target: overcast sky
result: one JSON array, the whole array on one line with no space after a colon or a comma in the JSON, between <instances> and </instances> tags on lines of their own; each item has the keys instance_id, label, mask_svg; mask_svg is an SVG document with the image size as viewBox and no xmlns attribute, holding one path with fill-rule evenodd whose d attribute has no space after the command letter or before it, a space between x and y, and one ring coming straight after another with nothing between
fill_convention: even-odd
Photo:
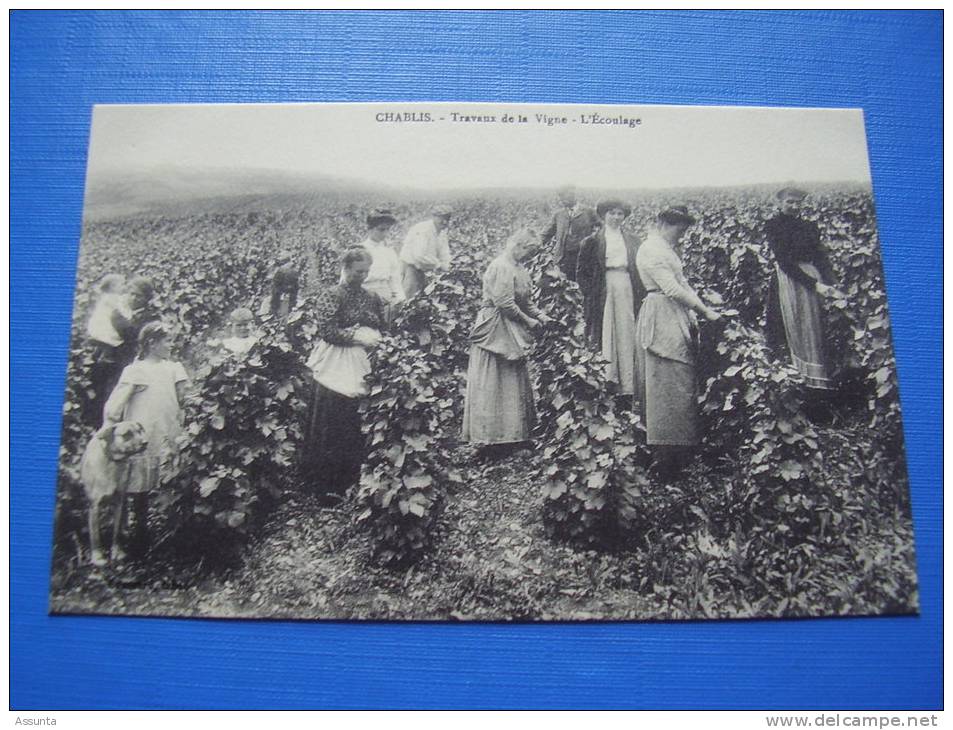
<instances>
[{"instance_id":1,"label":"overcast sky","mask_svg":"<svg viewBox=\"0 0 953 730\"><path fill-rule=\"evenodd\" d=\"M862 110L713 107L408 103L404 104L96 106L94 112L89 161L90 181L116 171L143 172L157 167L275 169L298 173L342 176L391 185L425 188L555 186L570 183L583 187L616 188L653 188L787 182L870 181ZM376 120L379 113L428 113L433 121L396 123ZM639 127L584 123L594 113L604 117L641 118ZM496 115L496 123L451 121L453 112L462 115ZM550 126L535 121L537 113L570 119L566 124ZM523 115L530 121L522 124L500 122L504 114Z\"/></svg>"}]
</instances>

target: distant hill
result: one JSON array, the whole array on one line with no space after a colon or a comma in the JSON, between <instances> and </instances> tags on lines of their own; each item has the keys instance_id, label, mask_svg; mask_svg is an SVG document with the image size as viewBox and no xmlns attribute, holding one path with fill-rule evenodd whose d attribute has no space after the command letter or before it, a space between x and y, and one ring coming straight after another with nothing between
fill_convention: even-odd
<instances>
[{"instance_id":1,"label":"distant hill","mask_svg":"<svg viewBox=\"0 0 953 730\"><path fill-rule=\"evenodd\" d=\"M101 173L86 183L84 218L87 222L119 218L148 213L179 215L216 210L253 210L279 207L307 207L320 198L346 198L360 206L376 200L396 203L402 201L424 200L449 202L477 198L505 198L530 201L552 200L555 189L531 188L461 188L441 191L420 189L404 186L396 187L348 178L257 169L188 169L169 166L146 171ZM696 195L704 195L719 189L727 193L772 196L779 183L763 183L752 185L719 188L619 189L578 189L581 201L592 201L608 196L634 200L649 197L665 200L689 200ZM844 182L834 183L802 184L810 190L870 190L869 183Z\"/></svg>"},{"instance_id":2,"label":"distant hill","mask_svg":"<svg viewBox=\"0 0 953 730\"><path fill-rule=\"evenodd\" d=\"M145 171L102 173L86 183L84 217L88 220L123 217L149 211L204 209L218 207L218 203L286 196L307 198L315 195L340 194L387 194L394 197L394 191L382 185L377 186L360 181L330 176L292 174L274 170L225 169L190 169L167 167Z\"/></svg>"}]
</instances>

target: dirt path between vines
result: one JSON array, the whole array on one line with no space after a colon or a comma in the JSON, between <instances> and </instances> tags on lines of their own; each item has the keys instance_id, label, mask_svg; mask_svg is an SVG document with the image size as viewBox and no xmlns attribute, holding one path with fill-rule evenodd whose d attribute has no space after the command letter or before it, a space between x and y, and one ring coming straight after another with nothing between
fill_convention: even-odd
<instances>
[{"instance_id":1,"label":"dirt path between vines","mask_svg":"<svg viewBox=\"0 0 953 730\"><path fill-rule=\"evenodd\" d=\"M85 564L75 571L54 594L50 605L56 612L143 615L297 619L538 620L657 619L783 615L790 610L782 592L754 606L727 588L703 584L705 558L686 541L699 545L703 533L686 533L680 578L667 573L674 557L646 546L627 553L612 554L575 548L547 537L542 524L542 505L535 473L541 452L524 451L490 464L476 463L467 447L456 447L450 455L464 479L447 497L432 544L420 562L404 570L383 569L371 563L371 539L353 524L345 508L327 509L310 497L290 492L245 552L243 565L226 577L214 577L187 588L115 586ZM819 557L828 572L825 584L849 569L866 580L867 593L879 591L885 577L913 568L908 521L899 513L860 538L847 552ZM847 485L862 477L863 466L852 445L852 428L822 428L820 441L839 467L824 476ZM842 585L832 613L864 613L878 596L865 596L861 585ZM686 478L697 482L692 489L720 490L710 477L694 469Z\"/></svg>"},{"instance_id":2,"label":"dirt path between vines","mask_svg":"<svg viewBox=\"0 0 953 730\"><path fill-rule=\"evenodd\" d=\"M103 580L92 577L53 598L54 611L228 617L399 619L436 620L526 620L666 617L666 610L650 592L640 592L636 556L616 556L576 550L548 539L543 530L537 485L532 475L539 453L522 452L488 465L474 463L463 448L452 455L463 476L463 484L448 496L431 549L417 565L398 571L377 567L369 562L370 540L352 525L344 509L321 508L309 497L291 494L269 519L260 537L247 548L244 566L229 576L187 588L112 588Z\"/></svg>"}]
</instances>

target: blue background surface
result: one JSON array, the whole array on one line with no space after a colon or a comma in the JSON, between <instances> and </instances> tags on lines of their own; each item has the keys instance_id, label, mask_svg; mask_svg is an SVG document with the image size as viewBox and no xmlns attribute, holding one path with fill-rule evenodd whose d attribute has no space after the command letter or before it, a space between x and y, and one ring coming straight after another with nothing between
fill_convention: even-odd
<instances>
[{"instance_id":1,"label":"blue background surface","mask_svg":"<svg viewBox=\"0 0 953 730\"><path fill-rule=\"evenodd\" d=\"M592 12L50 13L17 11L11 15L11 706L16 709L129 708L545 707L550 708L775 708L932 709L942 706L942 354L942 14L938 12ZM346 101L391 100L715 104L860 107L864 108L897 356L909 459L922 609L920 617L652 624L468 625L300 623L47 616L47 597L56 465L91 107L95 103Z\"/></svg>"}]
</instances>

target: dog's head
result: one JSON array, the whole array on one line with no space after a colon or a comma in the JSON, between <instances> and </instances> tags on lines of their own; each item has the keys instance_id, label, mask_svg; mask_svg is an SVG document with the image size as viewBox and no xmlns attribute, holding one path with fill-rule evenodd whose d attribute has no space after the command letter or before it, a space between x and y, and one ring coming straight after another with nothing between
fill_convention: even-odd
<instances>
[{"instance_id":1,"label":"dog's head","mask_svg":"<svg viewBox=\"0 0 953 730\"><path fill-rule=\"evenodd\" d=\"M140 453L147 447L148 443L143 426L139 422L129 421L123 421L118 423L105 426L97 433L97 437L103 440L106 446L106 452L113 461L121 461L132 455Z\"/></svg>"}]
</instances>

